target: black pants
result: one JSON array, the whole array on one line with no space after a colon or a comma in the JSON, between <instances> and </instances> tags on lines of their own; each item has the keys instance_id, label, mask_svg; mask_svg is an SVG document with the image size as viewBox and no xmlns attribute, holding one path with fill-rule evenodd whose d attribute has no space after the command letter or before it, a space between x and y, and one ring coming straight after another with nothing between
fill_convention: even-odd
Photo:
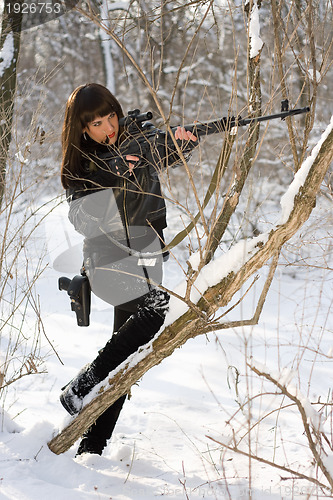
<instances>
[{"instance_id":1,"label":"black pants","mask_svg":"<svg viewBox=\"0 0 333 500\"><path fill-rule=\"evenodd\" d=\"M122 325L132 316L145 301L145 297L149 296L151 287L144 281L134 278L131 282L131 275L112 272L105 266L102 259L96 262L97 266L91 276L91 283L93 292L98 296L110 304L114 305L114 322L113 331L117 332ZM121 397L106 410L87 431L84 436L100 443L107 441L111 436L126 398L126 395ZM128 302L117 305L115 300L121 289L128 290L136 290L138 293L130 295ZM160 256L152 275L148 274L157 283L162 281L162 256ZM128 355L132 351L131 346L122 345L117 347L124 353L128 350ZM133 270L137 273L138 266ZM145 271L142 275L146 275ZM100 271L98 266L101 267Z\"/></svg>"},{"instance_id":2,"label":"black pants","mask_svg":"<svg viewBox=\"0 0 333 500\"><path fill-rule=\"evenodd\" d=\"M86 432L84 436L98 442L103 443L109 439L110 439L122 408L126 399L126 394L112 404L96 421ZM114 307L114 322L113 331L116 332L127 320L134 312L134 302L133 305L133 310L131 311L132 307L125 309L118 307Z\"/></svg>"}]
</instances>

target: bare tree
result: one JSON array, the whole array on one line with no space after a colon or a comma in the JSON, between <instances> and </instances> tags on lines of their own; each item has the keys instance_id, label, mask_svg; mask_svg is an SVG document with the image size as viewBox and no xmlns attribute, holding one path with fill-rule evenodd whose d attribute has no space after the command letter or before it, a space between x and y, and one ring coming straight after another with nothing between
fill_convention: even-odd
<instances>
[{"instance_id":1,"label":"bare tree","mask_svg":"<svg viewBox=\"0 0 333 500\"><path fill-rule=\"evenodd\" d=\"M36 235L42 222L59 202L56 195L44 203L39 204L45 183L45 171L38 171L38 161L44 146L43 139L48 143L49 138L41 135L36 124L44 111L42 95L40 104L33 111L33 116L29 127L19 131L16 126L26 119L19 105L15 107L11 132L12 139L6 160L6 183L3 190L2 204L0 208L0 338L1 345L0 366L0 401L4 402L8 389L23 377L45 373L44 363L46 355L41 348L41 338L48 338L44 328L40 307L40 298L36 290L36 284L48 264L44 262L46 248L41 245L36 248ZM21 101L25 98L29 101L30 95L26 96L20 95ZM31 116L31 110L26 106L27 113Z\"/></svg>"}]
</instances>

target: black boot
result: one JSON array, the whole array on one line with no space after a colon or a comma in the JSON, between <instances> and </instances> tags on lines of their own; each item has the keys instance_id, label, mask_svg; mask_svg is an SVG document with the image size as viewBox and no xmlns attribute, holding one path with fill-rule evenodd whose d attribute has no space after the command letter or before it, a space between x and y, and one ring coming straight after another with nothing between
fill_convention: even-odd
<instances>
[{"instance_id":1,"label":"black boot","mask_svg":"<svg viewBox=\"0 0 333 500\"><path fill-rule=\"evenodd\" d=\"M101 455L103 450L111 436L126 398L126 396L121 396L112 406L108 408L84 434L77 451L76 456L86 453L92 453Z\"/></svg>"},{"instance_id":2,"label":"black boot","mask_svg":"<svg viewBox=\"0 0 333 500\"><path fill-rule=\"evenodd\" d=\"M84 436L80 443L79 447L75 456L77 456L81 455L85 453L102 455L103 450L106 445L106 440L102 441L97 440L92 437L89 437L84 435Z\"/></svg>"},{"instance_id":3,"label":"black boot","mask_svg":"<svg viewBox=\"0 0 333 500\"><path fill-rule=\"evenodd\" d=\"M68 413L74 415L78 413L82 406L82 400L91 390L94 386L104 379L100 378L95 370L95 363L93 362L83 367L76 377L69 382L63 389L63 391L60 396L60 401Z\"/></svg>"},{"instance_id":4,"label":"black boot","mask_svg":"<svg viewBox=\"0 0 333 500\"><path fill-rule=\"evenodd\" d=\"M154 336L163 324L169 301L169 295L165 292L154 290L145 300L143 304L139 309L137 313L132 315L120 329L111 338L92 363L85 366L80 372L65 388L60 397L60 401L67 411L72 415L78 414L82 407L82 400L93 388L93 387L106 378L109 373L132 354L137 351L139 347L149 342Z\"/></svg>"}]
</instances>

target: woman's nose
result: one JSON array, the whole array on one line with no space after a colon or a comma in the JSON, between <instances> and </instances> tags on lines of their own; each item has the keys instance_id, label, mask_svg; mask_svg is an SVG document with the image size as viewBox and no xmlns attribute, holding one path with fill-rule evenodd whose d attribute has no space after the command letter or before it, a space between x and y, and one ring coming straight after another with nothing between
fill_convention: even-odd
<instances>
[{"instance_id":1,"label":"woman's nose","mask_svg":"<svg viewBox=\"0 0 333 500\"><path fill-rule=\"evenodd\" d=\"M113 132L114 130L114 129L113 125L109 122L107 122L105 126L105 131L108 132Z\"/></svg>"}]
</instances>

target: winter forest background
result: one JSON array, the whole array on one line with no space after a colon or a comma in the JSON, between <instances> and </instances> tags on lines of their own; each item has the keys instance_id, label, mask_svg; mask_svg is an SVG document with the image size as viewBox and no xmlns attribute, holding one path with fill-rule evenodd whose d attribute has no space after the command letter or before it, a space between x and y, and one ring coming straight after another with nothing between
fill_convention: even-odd
<instances>
[{"instance_id":1,"label":"winter forest background","mask_svg":"<svg viewBox=\"0 0 333 500\"><path fill-rule=\"evenodd\" d=\"M332 164L333 147L332 94L332 0L106 1L81 3L59 18L21 32L18 61L9 47L10 33L3 22L0 43L1 120L0 363L1 440L0 498L114 498L118 499L155 498L331 498L333 487L332 338ZM56 456L46 445L67 422L58 402L60 389L110 336L112 313L96 300L93 304L91 328L78 329L66 295L57 290L57 277L80 272L79 239L66 220L67 208L59 177L61 158L60 138L65 102L75 87L91 81L107 85L119 99L125 112L135 108L154 113L153 123L160 128L230 116L252 117L279 112L282 99L289 99L290 107L310 106L310 112L285 121L275 120L204 138L190 161L161 175L168 207L167 243L190 225L189 233L173 248L164 283L174 296L166 327L153 346L160 365L155 368L149 350L120 373L132 388L134 396L108 454L98 459L74 459L74 448ZM17 77L13 94L9 74ZM6 105L12 96L14 107Z\"/></svg>"}]
</instances>

